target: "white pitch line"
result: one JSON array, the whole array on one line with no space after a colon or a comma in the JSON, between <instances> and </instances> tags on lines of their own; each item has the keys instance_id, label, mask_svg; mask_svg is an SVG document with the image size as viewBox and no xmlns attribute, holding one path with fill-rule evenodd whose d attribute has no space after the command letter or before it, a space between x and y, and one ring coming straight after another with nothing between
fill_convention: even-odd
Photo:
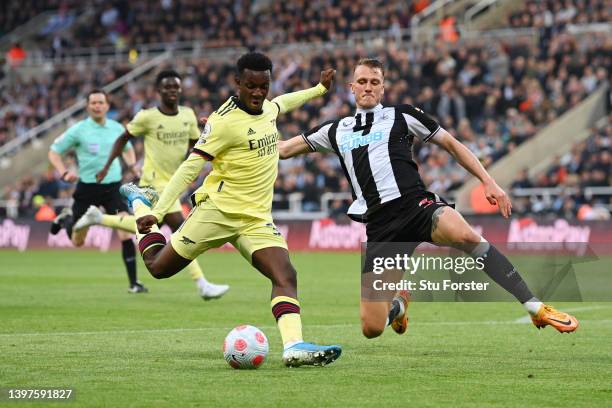
<instances>
[{"instance_id":1,"label":"white pitch line","mask_svg":"<svg viewBox=\"0 0 612 408\"><path fill-rule=\"evenodd\" d=\"M199 328L182 328L160 329L126 330L119 330L76 332L42 332L20 333L0 333L0 338L23 337L63 336L109 335L146 334L180 333L189 332L221 331L225 331L229 332L233 327L203 327ZM465 326L488 325L506 325L523 324L522 321L490 321L457 321L425 322L413 321L414 326ZM348 328L352 327L356 328L360 327L360 324L333 324L329 325L307 325L308 328ZM612 324L612 319L610 320L581 320L582 323ZM277 326L257 326L261 329L266 330L274 330Z\"/></svg>"},{"instance_id":2,"label":"white pitch line","mask_svg":"<svg viewBox=\"0 0 612 408\"><path fill-rule=\"evenodd\" d=\"M587 306L585 307L580 307L564 309L563 308L563 312L572 312L587 311L591 310L606 309L610 307L604 306ZM531 323L531 316L527 315L519 318L514 321L515 323L522 324Z\"/></svg>"},{"instance_id":3,"label":"white pitch line","mask_svg":"<svg viewBox=\"0 0 612 408\"><path fill-rule=\"evenodd\" d=\"M235 327L201 327L199 328L181 328L159 329L126 330L107 330L78 332L42 332L20 333L0 333L0 338L4 337L21 336L54 336L85 335L122 334L172 333L210 331L226 331L228 332ZM310 325L307 327L322 328L340 328L344 327L357 326L357 324L340 324L336 325ZM275 329L277 326L257 326L261 329Z\"/></svg>"}]
</instances>

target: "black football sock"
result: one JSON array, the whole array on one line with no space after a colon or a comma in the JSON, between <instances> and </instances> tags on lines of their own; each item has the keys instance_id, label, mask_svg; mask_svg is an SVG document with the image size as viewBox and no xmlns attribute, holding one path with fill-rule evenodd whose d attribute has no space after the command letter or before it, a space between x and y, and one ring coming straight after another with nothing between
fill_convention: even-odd
<instances>
[{"instance_id":1,"label":"black football sock","mask_svg":"<svg viewBox=\"0 0 612 408\"><path fill-rule=\"evenodd\" d=\"M136 255L134 243L131 239L127 239L122 241L122 255L128 276L129 281L131 286L135 285L137 281L136 268Z\"/></svg>"},{"instance_id":2,"label":"black football sock","mask_svg":"<svg viewBox=\"0 0 612 408\"><path fill-rule=\"evenodd\" d=\"M483 270L490 278L515 297L519 302L524 303L533 298L534 296L529 289L519 273L506 257L496 249L497 248L486 241L482 241L472 253L475 258L482 257L484 266Z\"/></svg>"},{"instance_id":3,"label":"black football sock","mask_svg":"<svg viewBox=\"0 0 612 408\"><path fill-rule=\"evenodd\" d=\"M69 238L71 239L72 235L73 229L74 220L72 216L68 216L64 221L62 221L60 225L65 229Z\"/></svg>"},{"instance_id":4,"label":"black football sock","mask_svg":"<svg viewBox=\"0 0 612 408\"><path fill-rule=\"evenodd\" d=\"M55 235L59 233L59 232L63 227L61 222L59 222L53 221L50 228L50 233L53 235Z\"/></svg>"}]
</instances>

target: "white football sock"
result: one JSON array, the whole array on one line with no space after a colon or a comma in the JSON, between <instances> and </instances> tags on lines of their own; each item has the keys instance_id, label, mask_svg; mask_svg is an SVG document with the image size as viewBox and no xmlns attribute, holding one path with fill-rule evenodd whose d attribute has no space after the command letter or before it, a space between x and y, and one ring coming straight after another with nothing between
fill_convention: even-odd
<instances>
[{"instance_id":1,"label":"white football sock","mask_svg":"<svg viewBox=\"0 0 612 408\"><path fill-rule=\"evenodd\" d=\"M198 287L198 288L202 289L206 287L209 283L202 275L202 277L197 278L195 282Z\"/></svg>"},{"instance_id":2,"label":"white football sock","mask_svg":"<svg viewBox=\"0 0 612 408\"><path fill-rule=\"evenodd\" d=\"M400 310L398 314L395 316L400 316L404 314L405 312L405 307L403 302L401 299L394 299L392 303L390 304L394 305L392 304L397 300L398 304L399 304ZM391 323L390 319L389 321L389 316L387 316L386 322L385 326L389 326Z\"/></svg>"},{"instance_id":3,"label":"white football sock","mask_svg":"<svg viewBox=\"0 0 612 408\"><path fill-rule=\"evenodd\" d=\"M533 297L523 304L523 305L530 315L536 315L543 304L540 300L535 297Z\"/></svg>"},{"instance_id":4,"label":"white football sock","mask_svg":"<svg viewBox=\"0 0 612 408\"><path fill-rule=\"evenodd\" d=\"M303 340L299 340L295 341L287 342L287 343L282 346L284 346L284 350L286 350L295 345L303 342Z\"/></svg>"}]
</instances>

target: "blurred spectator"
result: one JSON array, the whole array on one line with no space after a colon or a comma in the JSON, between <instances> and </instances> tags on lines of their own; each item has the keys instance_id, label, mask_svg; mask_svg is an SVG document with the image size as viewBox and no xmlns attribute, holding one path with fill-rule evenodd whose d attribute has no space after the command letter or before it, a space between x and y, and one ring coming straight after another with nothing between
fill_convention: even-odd
<instances>
[{"instance_id":1,"label":"blurred spectator","mask_svg":"<svg viewBox=\"0 0 612 408\"><path fill-rule=\"evenodd\" d=\"M44 197L40 195L36 195L33 199L33 203L35 208L37 208L34 218L37 221L53 221L56 216L56 214L52 207Z\"/></svg>"},{"instance_id":2,"label":"blurred spectator","mask_svg":"<svg viewBox=\"0 0 612 408\"><path fill-rule=\"evenodd\" d=\"M25 59L27 55L25 50L21 46L19 43L14 43L11 47L7 52L6 58L7 62L11 68L16 68L20 66L20 65Z\"/></svg>"},{"instance_id":3,"label":"blurred spectator","mask_svg":"<svg viewBox=\"0 0 612 408\"><path fill-rule=\"evenodd\" d=\"M455 43L459 38L459 36L456 25L456 17L449 15L443 17L439 23L439 31L440 39L445 42L450 43Z\"/></svg>"},{"instance_id":4,"label":"blurred spectator","mask_svg":"<svg viewBox=\"0 0 612 408\"><path fill-rule=\"evenodd\" d=\"M430 0L414 0L412 3L412 9L415 14L419 13L425 9L430 5Z\"/></svg>"},{"instance_id":5,"label":"blurred spectator","mask_svg":"<svg viewBox=\"0 0 612 408\"><path fill-rule=\"evenodd\" d=\"M529 188L533 187L533 185L529 179L528 173L528 169L524 168L520 173L516 180L511 184L511 188L513 189L518 188Z\"/></svg>"},{"instance_id":6,"label":"blurred spectator","mask_svg":"<svg viewBox=\"0 0 612 408\"><path fill-rule=\"evenodd\" d=\"M38 187L36 194L46 199L54 199L58 198L60 189L59 181L55 176L53 169L49 168L44 174L41 178Z\"/></svg>"}]
</instances>

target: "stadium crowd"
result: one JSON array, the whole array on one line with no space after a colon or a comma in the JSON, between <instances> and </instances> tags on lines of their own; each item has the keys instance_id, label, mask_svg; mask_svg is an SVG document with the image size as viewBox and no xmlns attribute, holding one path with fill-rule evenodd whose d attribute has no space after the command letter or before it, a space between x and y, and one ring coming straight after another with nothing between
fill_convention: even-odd
<instances>
[{"instance_id":1,"label":"stadium crowd","mask_svg":"<svg viewBox=\"0 0 612 408\"><path fill-rule=\"evenodd\" d=\"M273 44L296 42L311 42L332 41L345 38L351 33L360 31L398 29L407 27L412 16L426 5L428 1L339 0L331 1L298 1L268 2L241 0L221 2L212 0L162 0L158 1L136 0L101 1L97 12L88 20L75 25L70 40L71 46L86 47L114 46L121 49L139 44L156 43L171 43L185 41L202 41L207 47L254 46L263 47Z\"/></svg>"},{"instance_id":2,"label":"stadium crowd","mask_svg":"<svg viewBox=\"0 0 612 408\"><path fill-rule=\"evenodd\" d=\"M132 68L127 65L99 65L96 70L91 70L86 67L69 67L57 68L47 77L42 78L16 77L0 91L0 146L13 138L21 135L79 101L83 96L84 90L89 89L99 88L113 81L127 72Z\"/></svg>"},{"instance_id":3,"label":"stadium crowd","mask_svg":"<svg viewBox=\"0 0 612 408\"><path fill-rule=\"evenodd\" d=\"M612 162L611 158L612 126L612 116L608 116L606 122L603 126L592 129L589 138L573 145L570 151L561 157L557 157L548 169L532 177L528 176L528 169L524 169L512 184L513 189L533 188L540 187L544 188L559 187L564 191L557 197L540 196L529 198L515 198L515 212L536 214L552 211L561 217L570 218L575 216L580 220L599 219L610 219L610 213L605 206L611 204L610 196L589 196L584 193L584 187L608 187L612 185Z\"/></svg>"},{"instance_id":4,"label":"stadium crowd","mask_svg":"<svg viewBox=\"0 0 612 408\"><path fill-rule=\"evenodd\" d=\"M21 0L19 1L4 1L0 2L0 37L10 32L16 28L26 23L41 13L48 11L55 11L58 15L65 14L70 10L83 4L78 0Z\"/></svg>"},{"instance_id":5,"label":"stadium crowd","mask_svg":"<svg viewBox=\"0 0 612 408\"><path fill-rule=\"evenodd\" d=\"M610 20L610 3L606 1L596 0L527 0L521 9L508 15L508 25L515 28L522 27L530 27L545 28L557 31L562 29L568 24L581 24L607 22Z\"/></svg>"},{"instance_id":6,"label":"stadium crowd","mask_svg":"<svg viewBox=\"0 0 612 408\"><path fill-rule=\"evenodd\" d=\"M385 100L387 104L410 103L435 116L441 124L464 143L488 166L532 136L541 128L575 105L609 79L611 64L606 35L573 36L562 30L554 31L547 42L519 41L515 42L491 41L462 42L452 45L440 42L424 46L402 47L389 44L373 53L385 62L387 85ZM336 88L324 99L318 100L278 120L278 126L284 138L298 134L328 119L351 114L354 103L346 85L350 81L352 64L366 52L362 49L346 50L323 48L310 56L274 53L273 95L304 88L316 83L320 70L331 65L337 69ZM126 67L108 67L95 71L71 72L71 76L59 70L47 81L18 83L3 92L0 113L0 144L72 103L87 90L116 78ZM335 158L316 155L284 161L276 185L277 209L288 208L288 195L297 191L303 194L303 209L307 211L319 210L321 193L350 191ZM183 74L183 103L193 107L200 116L208 115L233 93L233 64L229 61L203 59L177 60L173 67ZM448 155L435 146L416 143L414 156L421 167L422 177L430 189L447 196L462 185L467 175ZM156 96L151 77L127 84L114 98L110 116L125 123L141 108L155 105ZM6 190L3 198L18 197L24 212L33 207L31 197L38 195L36 186L52 179L48 173L40 181L27 177ZM70 187L56 181L59 186L51 198L69 195ZM185 7L194 5L190 1L162 2L157 6ZM340 213L348 202L337 200L331 203L334 211ZM173 13L141 13L154 20ZM295 3L274 4L284 10ZM337 2L339 10L348 9L345 2ZM238 11L251 4L244 2L233 10ZM142 6L141 2L130 2L128 8ZM326 39L308 37L304 40L319 41ZM115 13L120 17L126 11L122 9ZM311 2L301 2L307 10ZM137 153L143 147L136 142ZM387 7L398 7L396 2ZM288 14L300 14L294 10Z\"/></svg>"}]
</instances>

